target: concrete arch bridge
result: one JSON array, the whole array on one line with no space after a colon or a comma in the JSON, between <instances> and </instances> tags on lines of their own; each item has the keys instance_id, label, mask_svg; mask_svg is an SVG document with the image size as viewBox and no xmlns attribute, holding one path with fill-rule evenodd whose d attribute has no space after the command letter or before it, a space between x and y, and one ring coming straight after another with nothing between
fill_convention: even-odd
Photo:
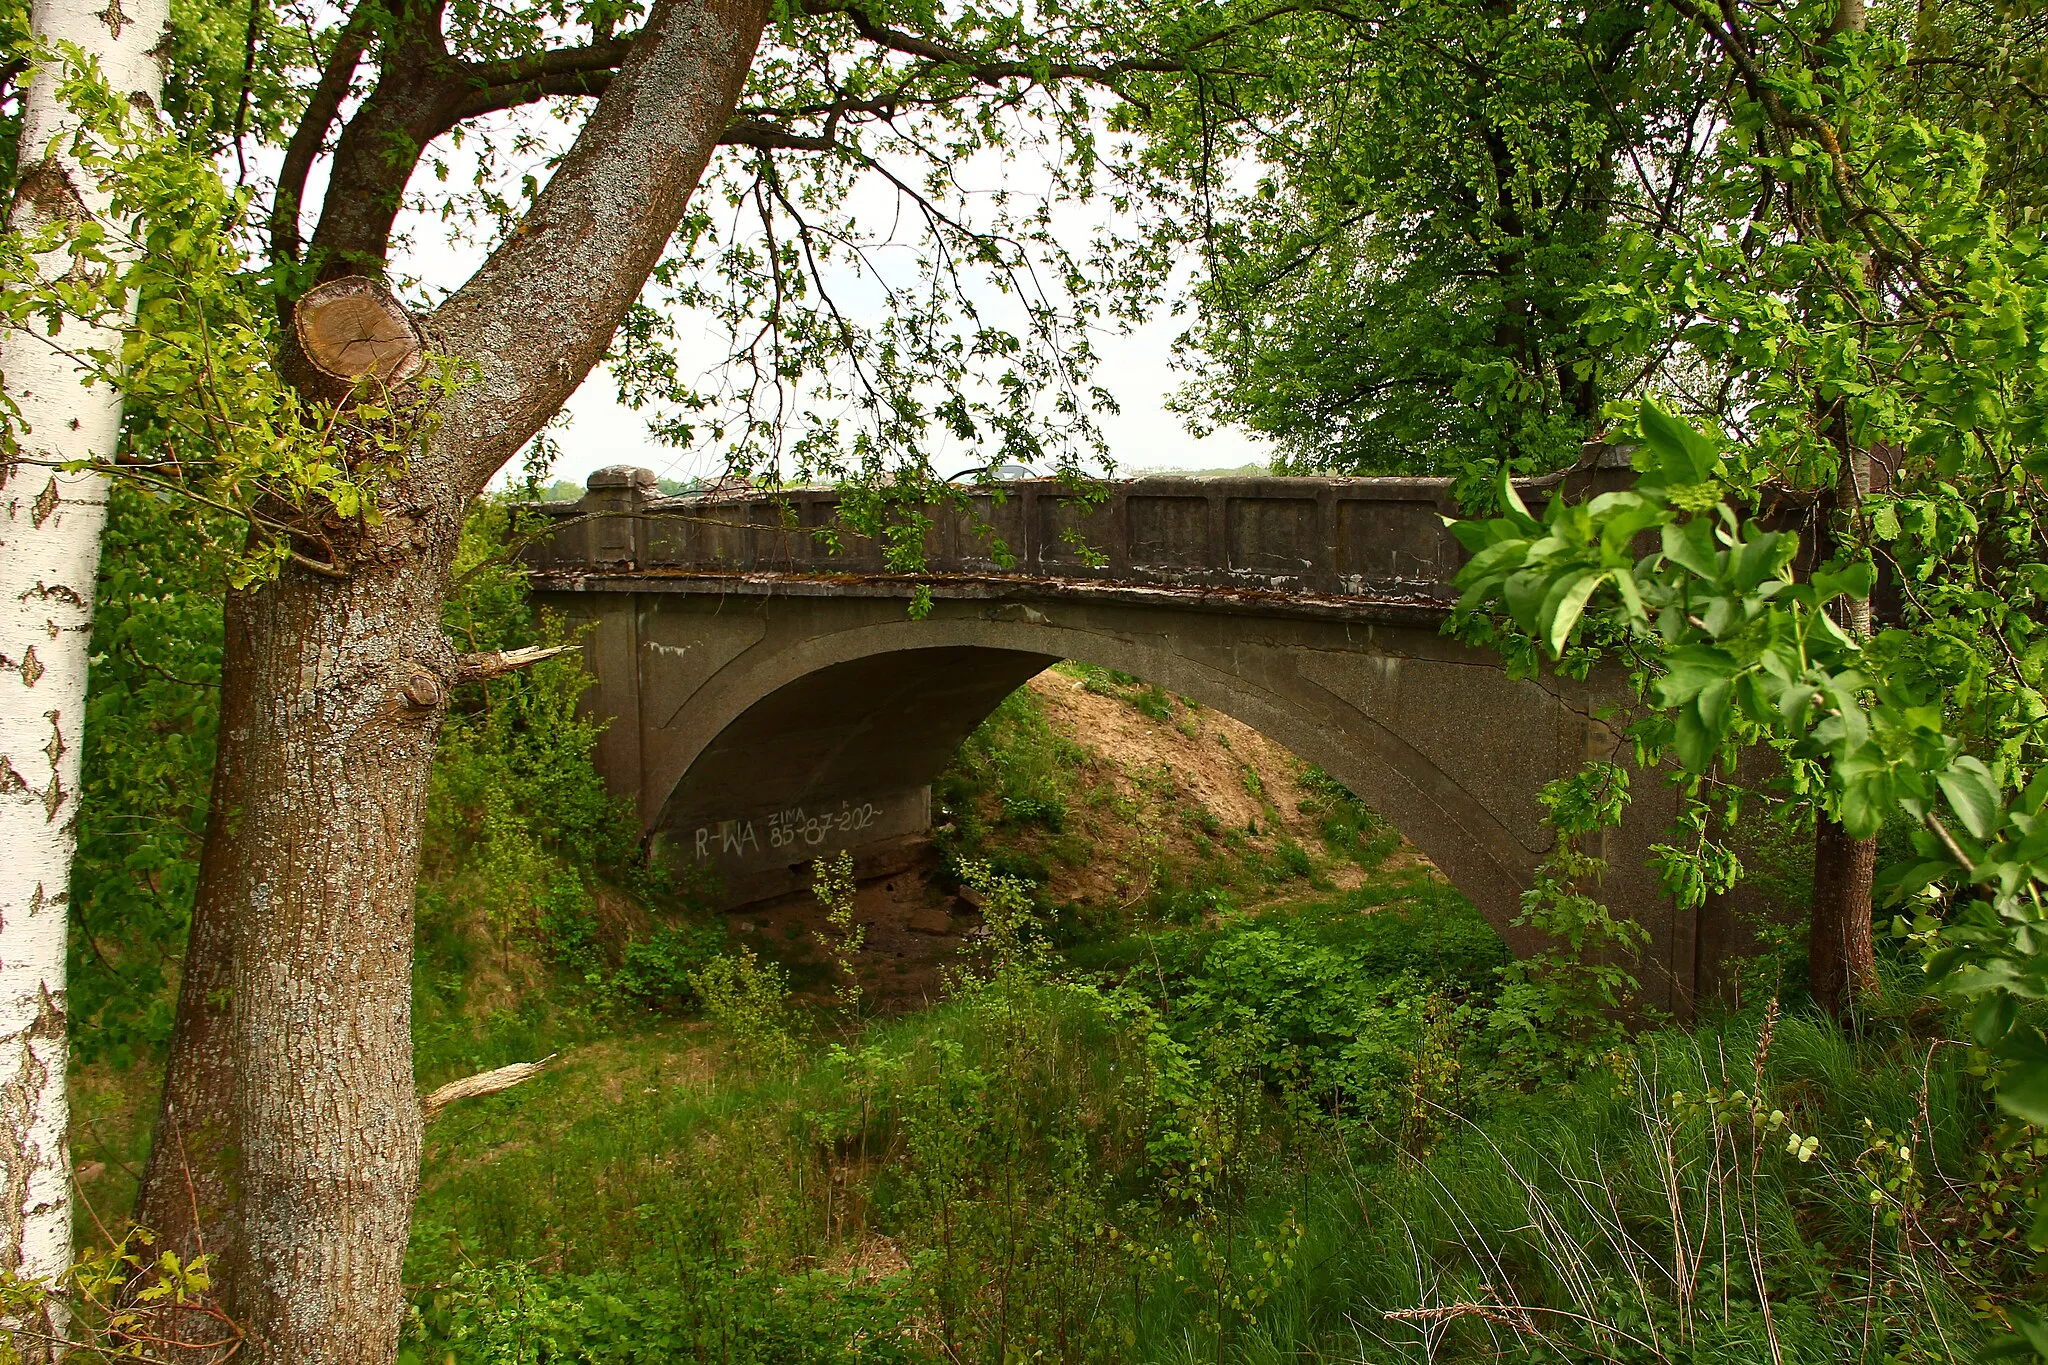
<instances>
[{"instance_id":1,"label":"concrete arch bridge","mask_svg":"<svg viewBox=\"0 0 2048 1365\"><path fill-rule=\"evenodd\" d=\"M885 573L878 546L844 537L836 547L813 533L835 522L837 494L827 489L662 499L648 470L612 468L592 474L583 500L545 508L562 523L526 554L543 604L592 624L585 655L596 680L586 705L611 722L598 746L601 772L675 858L717 869L733 904L803 884L812 858L843 848L875 855L929 828L929 786L963 740L1007 694L1054 661L1074 659L1136 675L1246 722L1334 776L1400 829L1475 903L1518 952L1533 945L1511 922L1549 839L1535 797L1542 784L1614 749L1618 736L1599 713L1625 696L1618 674L1511 681L1497 660L1441 635L1461 551L1440 520L1454 509L1446 480L1282 478L1120 480L1092 507L1052 480L974 491L974 515L936 508L922 576ZM1686 1016L1734 938L1725 906L1683 913L1663 892L1644 852L1669 829L1675 799L1664 784L1639 780L1626 824L1608 835L1605 899L1649 931L1643 984L1654 1003ZM1015 562L998 565L977 517L1007 544ZM914 620L906 607L920 584L931 593L930 614ZM1597 468L1569 477L1592 486L1612 477Z\"/></svg>"}]
</instances>

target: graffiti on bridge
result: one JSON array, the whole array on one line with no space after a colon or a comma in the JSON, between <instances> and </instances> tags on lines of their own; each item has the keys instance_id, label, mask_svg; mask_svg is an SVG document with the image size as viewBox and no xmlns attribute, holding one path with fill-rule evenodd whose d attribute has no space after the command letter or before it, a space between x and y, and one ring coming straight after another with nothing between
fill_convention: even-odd
<instances>
[{"instance_id":1,"label":"graffiti on bridge","mask_svg":"<svg viewBox=\"0 0 2048 1365\"><path fill-rule=\"evenodd\" d=\"M855 803L842 801L837 808L813 813L802 806L774 811L759 819L739 817L697 826L694 837L695 857L701 862L716 857L749 857L767 850L795 854L824 849L837 836L855 836L870 829L882 813L882 807L874 801Z\"/></svg>"}]
</instances>

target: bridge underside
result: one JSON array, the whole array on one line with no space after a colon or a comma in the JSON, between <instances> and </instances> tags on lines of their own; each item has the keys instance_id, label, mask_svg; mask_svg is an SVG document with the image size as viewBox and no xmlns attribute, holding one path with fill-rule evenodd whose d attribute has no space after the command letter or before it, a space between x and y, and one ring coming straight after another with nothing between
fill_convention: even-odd
<instances>
[{"instance_id":1,"label":"bridge underside","mask_svg":"<svg viewBox=\"0 0 2048 1365\"><path fill-rule=\"evenodd\" d=\"M963 741L1006 696L1057 659L1033 653L940 645L928 650L874 655L833 663L791 681L758 700L722 729L692 761L649 822L685 862L718 868L727 899L736 904L808 883L812 859L840 848L877 852L926 832L930 825L929 788Z\"/></svg>"},{"instance_id":2,"label":"bridge underside","mask_svg":"<svg viewBox=\"0 0 2048 1365\"><path fill-rule=\"evenodd\" d=\"M1535 798L1541 785L1617 745L1601 704L1623 696L1619 678L1510 680L1495 661L1442 637L1438 608L1099 585L940 583L928 618L910 619L906 584L765 574L629 573L542 580L548 606L594 625L585 647L596 681L588 703L611 721L598 756L609 783L635 800L644 825L677 860L717 874L731 904L804 885L812 858L842 848L877 854L922 834L930 822L928 787L969 732L1013 689L1054 660L1074 659L1132 673L1244 721L1330 773L1403 831L1479 908L1518 952L1535 945L1512 921L1549 838ZM1626 823L1609 835L1603 897L1650 932L1644 984L1652 1003L1685 1015L1736 938L1723 906L1682 912L1663 892L1643 853L1669 830L1675 798L1664 784L1639 781Z\"/></svg>"}]
</instances>

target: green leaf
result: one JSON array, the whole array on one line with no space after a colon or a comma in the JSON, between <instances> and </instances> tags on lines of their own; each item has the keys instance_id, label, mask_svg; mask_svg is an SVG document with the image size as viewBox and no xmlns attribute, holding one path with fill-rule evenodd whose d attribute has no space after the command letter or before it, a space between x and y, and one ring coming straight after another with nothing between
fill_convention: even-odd
<instances>
[{"instance_id":1,"label":"green leaf","mask_svg":"<svg viewBox=\"0 0 2048 1365\"><path fill-rule=\"evenodd\" d=\"M1546 583L1541 571L1533 569L1524 569L1509 576L1502 585L1501 596L1516 624L1532 634L1539 630L1539 613L1546 596Z\"/></svg>"},{"instance_id":2,"label":"green leaf","mask_svg":"<svg viewBox=\"0 0 2048 1365\"><path fill-rule=\"evenodd\" d=\"M1981 1046L1989 1048L2003 1040L2010 1032L2018 1016L2020 1001L2010 993L2001 991L1988 994L1981 999L1973 1012L1971 1026L1973 1036Z\"/></svg>"},{"instance_id":3,"label":"green leaf","mask_svg":"<svg viewBox=\"0 0 2048 1365\"><path fill-rule=\"evenodd\" d=\"M1657 704L1667 707L1683 706L1710 685L1726 682L1737 672L1737 664L1732 655L1716 647L1702 644L1685 646L1671 652L1665 659L1667 673L1655 682Z\"/></svg>"},{"instance_id":4,"label":"green leaf","mask_svg":"<svg viewBox=\"0 0 2048 1365\"><path fill-rule=\"evenodd\" d=\"M1618 568L1613 571L1614 581L1629 615L1633 619L1639 621L1646 619L1647 613L1632 572L1626 568Z\"/></svg>"},{"instance_id":5,"label":"green leaf","mask_svg":"<svg viewBox=\"0 0 2048 1365\"><path fill-rule=\"evenodd\" d=\"M1989 769L1978 759L1965 755L1954 760L1946 771L1938 775L1937 781L1964 826L1974 838L1987 839L1996 827L2002 804L1999 787Z\"/></svg>"},{"instance_id":6,"label":"green leaf","mask_svg":"<svg viewBox=\"0 0 2048 1365\"><path fill-rule=\"evenodd\" d=\"M2031 1056L2010 1064L1998 1082L1996 1097L1998 1105L2007 1112L2038 1127L2048 1128L2048 1060Z\"/></svg>"},{"instance_id":7,"label":"green leaf","mask_svg":"<svg viewBox=\"0 0 2048 1365\"><path fill-rule=\"evenodd\" d=\"M1503 463L1499 477L1499 493L1502 506L1508 510L1508 518L1525 534L1534 534L1542 530L1542 524L1533 517L1524 503L1514 485L1509 467Z\"/></svg>"},{"instance_id":8,"label":"green leaf","mask_svg":"<svg viewBox=\"0 0 2048 1365\"><path fill-rule=\"evenodd\" d=\"M1702 688L1697 697L1695 703L1704 725L1717 736L1725 734L1732 686L1728 679L1719 679Z\"/></svg>"},{"instance_id":9,"label":"green leaf","mask_svg":"<svg viewBox=\"0 0 2048 1365\"><path fill-rule=\"evenodd\" d=\"M1566 642L1582 615L1585 606L1592 594L1609 575L1603 573L1585 573L1571 583L1558 602L1548 633L1548 643L1553 655L1560 655Z\"/></svg>"},{"instance_id":10,"label":"green leaf","mask_svg":"<svg viewBox=\"0 0 2048 1365\"><path fill-rule=\"evenodd\" d=\"M1688 485L1702 483L1714 478L1719 444L1682 419L1665 411L1652 400L1645 399L1640 406L1640 422L1646 440L1657 459L1650 473L1663 485Z\"/></svg>"},{"instance_id":11,"label":"green leaf","mask_svg":"<svg viewBox=\"0 0 2048 1365\"><path fill-rule=\"evenodd\" d=\"M1697 705L1687 705L1676 712L1674 732L1674 749L1686 770L1695 773L1704 772L1713 760L1718 744L1718 736L1702 721Z\"/></svg>"},{"instance_id":12,"label":"green leaf","mask_svg":"<svg viewBox=\"0 0 2048 1365\"><path fill-rule=\"evenodd\" d=\"M1983 1351L1982 1358L1990 1360L2031 1358L2048 1361L2048 1323L2029 1309L2016 1305L2007 1310L2015 1333L1994 1340Z\"/></svg>"},{"instance_id":13,"label":"green leaf","mask_svg":"<svg viewBox=\"0 0 2048 1365\"><path fill-rule=\"evenodd\" d=\"M1469 553L1476 555L1486 548L1514 535L1513 527L1503 520L1464 520L1442 516L1442 523Z\"/></svg>"},{"instance_id":14,"label":"green leaf","mask_svg":"<svg viewBox=\"0 0 2048 1365\"><path fill-rule=\"evenodd\" d=\"M1848 765L1839 763L1836 767L1840 785L1839 800L1842 825L1852 837L1860 839L1873 837L1881 828L1891 808L1890 785L1879 772L1860 773L1853 776L1845 775L1840 771Z\"/></svg>"},{"instance_id":15,"label":"green leaf","mask_svg":"<svg viewBox=\"0 0 2048 1365\"><path fill-rule=\"evenodd\" d=\"M1840 595L1859 600L1868 597L1875 583L1875 568L1871 562L1865 560L1850 563L1835 571L1818 570L1811 576L1811 584L1821 602L1831 601Z\"/></svg>"},{"instance_id":16,"label":"green leaf","mask_svg":"<svg viewBox=\"0 0 2048 1365\"><path fill-rule=\"evenodd\" d=\"M1712 581L1719 575L1718 555L1713 544L1711 527L1706 521L1695 520L1691 522L1668 524L1662 529L1662 547L1665 558L1690 571L1698 577Z\"/></svg>"}]
</instances>

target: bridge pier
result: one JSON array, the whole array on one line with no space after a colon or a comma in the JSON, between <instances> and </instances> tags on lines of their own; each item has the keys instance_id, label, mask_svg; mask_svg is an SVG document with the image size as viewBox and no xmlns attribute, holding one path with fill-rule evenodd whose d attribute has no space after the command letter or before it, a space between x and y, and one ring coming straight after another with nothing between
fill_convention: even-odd
<instances>
[{"instance_id":1,"label":"bridge pier","mask_svg":"<svg viewBox=\"0 0 2048 1365\"><path fill-rule=\"evenodd\" d=\"M533 562L544 603L589 626L590 710L611 720L598 753L601 770L675 859L718 874L732 903L806 884L811 859L844 848L883 857L929 828L929 786L967 735L1008 693L1055 660L1071 658L1127 672L1238 718L1329 772L1404 832L1522 953L1536 945L1513 920L1550 837L1535 798L1543 784L1615 749L1620 737L1605 713L1627 699L1622 677L1509 679L1496 659L1442 636L1446 579L1458 553L1440 525L1449 489L1427 480L1155 480L1117 486L1122 503L1085 514L1114 532L1106 564L1052 574L980 568L960 525L939 521L932 573L913 578L834 565L800 529L830 523L830 493L794 493L769 516L760 498L714 503L650 499L642 471L600 473L581 512L613 507L613 516L568 527ZM1641 973L1651 1004L1686 1016L1739 938L1723 906L1684 912L1664 893L1645 855L1677 814L1672 788L1639 776L1626 822L1607 837L1604 900L1643 924L1651 939ZM1027 533L1024 558L1043 567L1054 554L1030 529L1057 531L1062 492L1028 487L1022 505L983 509ZM1202 542L1147 546L1130 529L1175 523ZM1343 572L1361 561L1433 573L1385 580ZM922 587L931 611L915 620L908 607ZM1377 529L1383 538L1362 550L1344 541ZM1147 510L1148 496L1182 506Z\"/></svg>"}]
</instances>

